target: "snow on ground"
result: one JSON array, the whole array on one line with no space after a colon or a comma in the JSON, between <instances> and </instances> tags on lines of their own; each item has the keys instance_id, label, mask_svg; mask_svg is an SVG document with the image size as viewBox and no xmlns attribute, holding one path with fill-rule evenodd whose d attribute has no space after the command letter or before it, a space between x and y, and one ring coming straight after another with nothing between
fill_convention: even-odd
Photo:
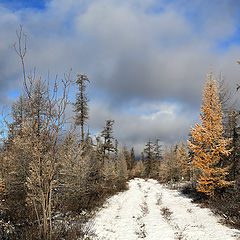
<instances>
[{"instance_id":1,"label":"snow on ground","mask_svg":"<svg viewBox=\"0 0 240 240\"><path fill-rule=\"evenodd\" d=\"M142 179L137 178L129 182L129 190L118 194L110 198L103 207L97 214L94 220L94 228L95 236L91 239L106 240L135 240L139 239L154 240L170 240L179 239L196 240L223 240L240 239L240 231L226 227L219 223L219 219L208 209L201 208L191 202L191 199L185 197L175 190L170 190L160 184L156 181L151 179L146 181Z\"/></svg>"}]
</instances>

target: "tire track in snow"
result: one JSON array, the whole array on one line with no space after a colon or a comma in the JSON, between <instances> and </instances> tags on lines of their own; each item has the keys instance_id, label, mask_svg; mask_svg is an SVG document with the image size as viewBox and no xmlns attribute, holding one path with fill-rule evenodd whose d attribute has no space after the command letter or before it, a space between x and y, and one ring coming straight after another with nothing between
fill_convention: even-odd
<instances>
[{"instance_id":1,"label":"tire track in snow","mask_svg":"<svg viewBox=\"0 0 240 240\"><path fill-rule=\"evenodd\" d=\"M129 182L129 190L118 194L110 198L102 209L98 213L95 219L95 225L94 229L97 237L90 239L113 240L135 240L139 239L150 240L172 240L177 239L198 240L234 240L238 239L239 231L228 228L218 223L219 219L212 214L210 210L201 208L192 203L191 200L183 196L176 191L167 189L156 181L151 179L147 181L140 179L134 179ZM169 218L164 217L162 212L165 207L170 213Z\"/></svg>"},{"instance_id":2,"label":"tire track in snow","mask_svg":"<svg viewBox=\"0 0 240 240\"><path fill-rule=\"evenodd\" d=\"M157 205L161 204L161 193L154 186L151 182L147 181L146 180L143 187L143 191L145 191L146 202L148 206L148 209L149 213L145 216L144 221L146 233L147 233L145 239L148 240L157 240L161 239L168 240L173 240L175 235L174 236L174 232L164 220L159 210L159 206Z\"/></svg>"},{"instance_id":3,"label":"tire track in snow","mask_svg":"<svg viewBox=\"0 0 240 240\"><path fill-rule=\"evenodd\" d=\"M146 199L148 195L148 192L145 190L143 190L144 195L143 198L141 206L140 204L141 209L141 213L143 213L137 218L138 228L139 228L136 232L137 236L142 239L146 238L147 234L146 230L146 226L144 222L144 218L149 214L149 210L148 205ZM142 187L141 183L139 183L137 184L141 187L139 188L142 189Z\"/></svg>"},{"instance_id":4,"label":"tire track in snow","mask_svg":"<svg viewBox=\"0 0 240 240\"><path fill-rule=\"evenodd\" d=\"M157 190L161 192L162 196L162 206L168 207L170 214L170 218L168 222L174 231L175 230L176 239L202 240L224 240L239 239L240 233L238 230L228 228L219 223L220 219L215 216L209 209L205 208L201 208L195 204L191 203L191 199L184 196L176 190L170 190L161 185L156 181L151 179L147 182L151 182Z\"/></svg>"},{"instance_id":5,"label":"tire track in snow","mask_svg":"<svg viewBox=\"0 0 240 240\"><path fill-rule=\"evenodd\" d=\"M129 190L114 196L107 201L107 208L102 209L97 215L95 219L95 231L97 236L96 239L107 240L133 240L138 239L136 236L136 231L138 231L139 227L137 219L141 214L141 210L140 205L142 204L143 194L142 190L140 188L139 184L137 184L141 182L134 180L136 181L130 181L129 186ZM132 188L135 191L131 191ZM125 237L128 236L128 238Z\"/></svg>"}]
</instances>

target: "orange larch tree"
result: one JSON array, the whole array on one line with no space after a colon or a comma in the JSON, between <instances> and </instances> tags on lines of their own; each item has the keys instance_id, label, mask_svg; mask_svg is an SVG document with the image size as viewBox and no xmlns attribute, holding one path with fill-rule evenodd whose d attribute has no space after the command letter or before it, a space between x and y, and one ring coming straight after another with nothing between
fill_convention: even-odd
<instances>
[{"instance_id":1,"label":"orange larch tree","mask_svg":"<svg viewBox=\"0 0 240 240\"><path fill-rule=\"evenodd\" d=\"M194 152L193 164L199 169L200 175L198 179L197 190L206 194L213 197L215 189L220 189L230 184L229 182L225 180L225 177L228 173L228 167L222 168L218 164L222 155L228 156L232 150L227 147L231 143L231 139L224 139L223 134L224 133L223 126L223 122L222 117L223 113L221 108L221 104L219 100L219 93L216 81L211 73L210 73L204 86L200 120L201 120L201 125L195 123L195 128L191 127L192 141L188 141L189 148Z\"/></svg>"}]
</instances>

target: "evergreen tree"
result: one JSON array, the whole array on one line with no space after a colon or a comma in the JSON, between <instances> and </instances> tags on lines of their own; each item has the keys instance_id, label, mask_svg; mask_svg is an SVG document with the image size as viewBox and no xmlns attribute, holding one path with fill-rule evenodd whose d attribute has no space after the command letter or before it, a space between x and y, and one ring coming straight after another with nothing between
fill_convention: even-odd
<instances>
[{"instance_id":1,"label":"evergreen tree","mask_svg":"<svg viewBox=\"0 0 240 240\"><path fill-rule=\"evenodd\" d=\"M194 156L193 164L200 170L200 176L198 182L197 190L213 197L215 189L220 189L230 184L225 179L225 177L228 173L228 167L221 168L217 166L220 160L221 155L229 155L231 151L227 147L230 143L232 139L224 139L223 134L224 133L222 116L223 114L219 100L218 91L216 82L211 73L208 78L204 87L203 96L203 103L201 107L201 126L198 124L195 125L195 128L191 127L191 134L194 141L192 142L188 141L189 148L193 150Z\"/></svg>"},{"instance_id":2,"label":"evergreen tree","mask_svg":"<svg viewBox=\"0 0 240 240\"><path fill-rule=\"evenodd\" d=\"M102 147L103 153L105 156L107 151L108 153L116 151L115 150L115 146L113 144L114 137L113 136L113 128L114 120L106 120L106 124L100 135L103 139Z\"/></svg>"},{"instance_id":3,"label":"evergreen tree","mask_svg":"<svg viewBox=\"0 0 240 240\"><path fill-rule=\"evenodd\" d=\"M236 110L234 110L229 112L227 119L227 123L226 130L225 134L229 137L232 138L232 142L230 144L231 149L232 147L232 151L229 157L225 157L222 159L221 166L225 166L229 164L230 162L230 167L229 172L228 179L233 181L237 180L238 177L239 179L240 169L240 149L239 128L238 123L239 115Z\"/></svg>"},{"instance_id":4,"label":"evergreen tree","mask_svg":"<svg viewBox=\"0 0 240 240\"><path fill-rule=\"evenodd\" d=\"M160 139L156 139L156 140L153 147L154 153L154 157L157 161L158 160L162 159L162 147L159 142L160 142Z\"/></svg>"},{"instance_id":5,"label":"evergreen tree","mask_svg":"<svg viewBox=\"0 0 240 240\"><path fill-rule=\"evenodd\" d=\"M145 161L144 152L141 152L141 156L140 161L144 162Z\"/></svg>"},{"instance_id":6,"label":"evergreen tree","mask_svg":"<svg viewBox=\"0 0 240 240\"><path fill-rule=\"evenodd\" d=\"M149 140L146 144L144 149L145 157L144 164L145 162L145 172L146 176L150 176L152 174L153 168L153 154L154 156L153 148L153 144L151 140Z\"/></svg>"},{"instance_id":7,"label":"evergreen tree","mask_svg":"<svg viewBox=\"0 0 240 240\"><path fill-rule=\"evenodd\" d=\"M133 169L136 163L136 159L134 149L132 146L130 154L131 162L131 169Z\"/></svg>"},{"instance_id":8,"label":"evergreen tree","mask_svg":"<svg viewBox=\"0 0 240 240\"><path fill-rule=\"evenodd\" d=\"M128 147L124 145L122 149L123 152L126 160L127 165L127 169L130 170L131 170L131 157L129 152L127 148Z\"/></svg>"},{"instance_id":9,"label":"evergreen tree","mask_svg":"<svg viewBox=\"0 0 240 240\"><path fill-rule=\"evenodd\" d=\"M119 140L115 139L115 147L114 145L115 154L118 155L118 147L119 143L118 145L118 141Z\"/></svg>"},{"instance_id":10,"label":"evergreen tree","mask_svg":"<svg viewBox=\"0 0 240 240\"><path fill-rule=\"evenodd\" d=\"M88 104L89 100L88 96L86 92L87 83L90 83L90 80L89 80L87 75L85 74L77 74L77 78L76 83L78 85L78 89L79 91L76 95L76 102L72 105L74 105L75 119L75 125L78 126L80 125L81 127L81 140L83 143L84 139L84 127L86 123L86 122L89 118L89 109Z\"/></svg>"}]
</instances>

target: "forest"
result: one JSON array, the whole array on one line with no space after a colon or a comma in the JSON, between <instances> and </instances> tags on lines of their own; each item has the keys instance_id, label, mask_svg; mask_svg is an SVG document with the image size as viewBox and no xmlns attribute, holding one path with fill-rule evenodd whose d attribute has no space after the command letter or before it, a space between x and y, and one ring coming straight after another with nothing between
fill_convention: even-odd
<instances>
[{"instance_id":1,"label":"forest","mask_svg":"<svg viewBox=\"0 0 240 240\"><path fill-rule=\"evenodd\" d=\"M34 71L26 72L27 39L22 26L17 32L17 42L13 46L22 68L22 94L12 103L10 113L2 117L0 164L1 194L0 213L1 217L0 226L0 239L86 239L87 232L91 231L91 226L86 229L86 222L93 217L95 210L102 205L107 198L128 188L128 181L135 178L154 179L162 184L166 184L171 188L179 189L184 194L192 198L194 203L199 203L223 217L225 223L239 229L240 225L240 216L239 212L240 202L240 144L239 109L230 101L232 96L223 79L215 77L213 72L208 73L204 88L201 109L200 122L189 128L189 134L187 143L183 141L170 145L162 146L160 137L146 142L145 147L140 155L136 155L133 146L122 146L114 136L114 119L106 119L105 126L97 136L91 136L91 129L86 128L89 117L89 103L88 88L91 82L87 74L83 73L73 76L71 70L60 79L49 79L45 80ZM70 105L73 109L72 124L66 111ZM69 90L73 87L77 89L77 93L73 100Z\"/></svg>"}]
</instances>

